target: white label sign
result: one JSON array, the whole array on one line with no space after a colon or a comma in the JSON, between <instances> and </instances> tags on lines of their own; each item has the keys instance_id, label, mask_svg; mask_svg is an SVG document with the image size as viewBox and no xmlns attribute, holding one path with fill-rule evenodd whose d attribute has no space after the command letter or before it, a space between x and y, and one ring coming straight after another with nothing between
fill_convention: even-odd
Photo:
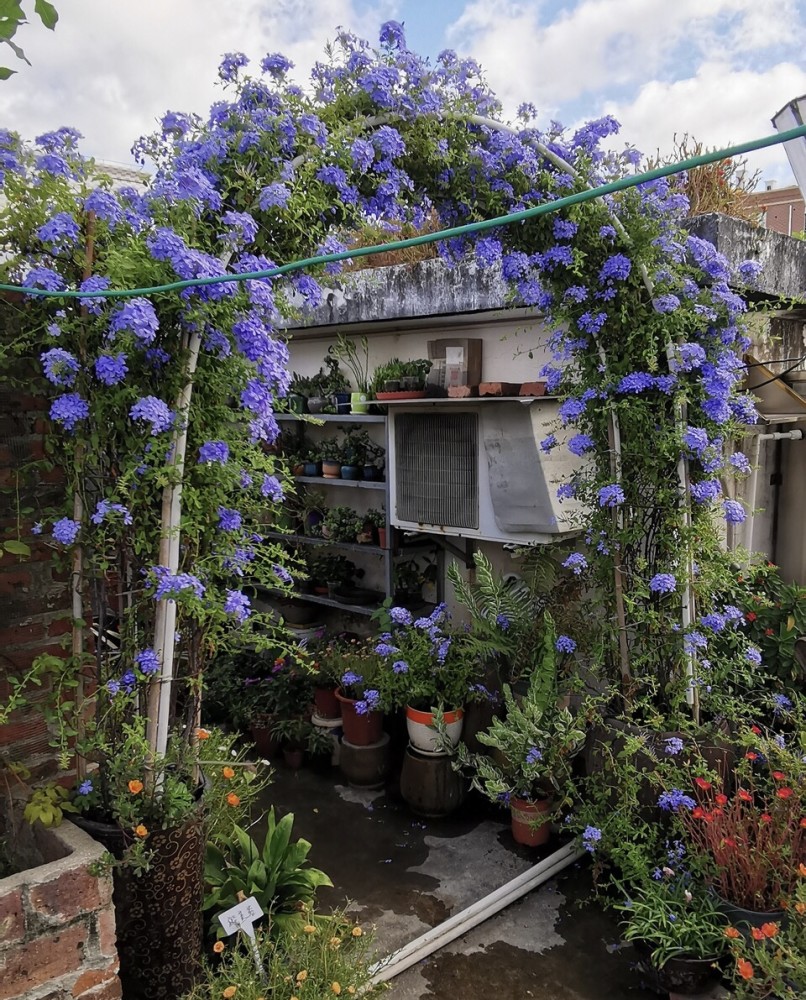
<instances>
[{"instance_id":1,"label":"white label sign","mask_svg":"<svg viewBox=\"0 0 806 1000\"><path fill-rule=\"evenodd\" d=\"M264 914L255 897L250 897L235 906L219 914L218 918L225 931L229 935L239 930L244 931L250 938L254 937L253 923Z\"/></svg>"}]
</instances>

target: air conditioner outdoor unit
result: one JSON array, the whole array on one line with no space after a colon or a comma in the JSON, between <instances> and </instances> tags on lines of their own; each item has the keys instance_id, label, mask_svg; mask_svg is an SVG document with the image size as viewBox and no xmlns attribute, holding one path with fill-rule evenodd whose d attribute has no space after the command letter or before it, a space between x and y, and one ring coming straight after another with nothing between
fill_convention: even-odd
<instances>
[{"instance_id":1,"label":"air conditioner outdoor unit","mask_svg":"<svg viewBox=\"0 0 806 1000\"><path fill-rule=\"evenodd\" d=\"M557 488L581 462L564 447L556 426L559 403L551 398L527 403L513 399L413 406L390 406L387 461L392 524L401 529L523 545L548 543L579 529L575 516L581 511L575 500L557 501ZM553 429L561 443L547 454L538 445Z\"/></svg>"}]
</instances>

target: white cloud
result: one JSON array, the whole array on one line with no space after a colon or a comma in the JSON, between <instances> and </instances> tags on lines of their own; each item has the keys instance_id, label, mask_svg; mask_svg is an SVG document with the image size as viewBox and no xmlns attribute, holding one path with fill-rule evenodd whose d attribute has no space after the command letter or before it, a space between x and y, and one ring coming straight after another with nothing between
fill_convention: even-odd
<instances>
[{"instance_id":1,"label":"white cloud","mask_svg":"<svg viewBox=\"0 0 806 1000\"><path fill-rule=\"evenodd\" d=\"M301 83L339 25L374 39L381 21L394 15L397 5L393 0L380 0L372 13L360 17L352 0L240 0L226 4L218 0L84 0L80 3L62 4L56 32L45 31L38 23L22 28L19 37L33 66L20 65L18 74L0 85L0 122L28 137L64 124L76 126L86 137L85 151L102 159L130 162L129 150L135 138L152 130L157 119L167 110L205 112L222 93L215 83L221 54L231 51L244 51L257 62L269 51L281 51L296 63L296 74Z\"/></svg>"}]
</instances>

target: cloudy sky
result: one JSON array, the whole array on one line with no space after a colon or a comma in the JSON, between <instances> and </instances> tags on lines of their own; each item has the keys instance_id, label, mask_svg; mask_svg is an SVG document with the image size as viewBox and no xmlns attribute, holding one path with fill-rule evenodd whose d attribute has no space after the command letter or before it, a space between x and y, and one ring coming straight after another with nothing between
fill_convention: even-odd
<instances>
[{"instance_id":1,"label":"cloudy sky","mask_svg":"<svg viewBox=\"0 0 806 1000\"><path fill-rule=\"evenodd\" d=\"M405 23L410 47L432 57L446 47L478 59L508 110L527 100L539 107L544 125L554 118L571 125L609 112L623 124L622 138L645 152L671 151L674 135L690 134L710 148L771 134L770 117L791 98L806 93L802 42L806 27L806 0L403 0L55 0L62 17L53 34L36 22L21 28L18 37L33 65L18 64L19 74L0 84L0 123L30 137L63 124L77 126L86 136L85 151L100 159L129 164L132 140L151 129L164 110L204 112L220 95L215 73L221 53L240 50L256 60L268 51L282 51L295 61L300 82L339 25L375 40L380 24L390 17ZM749 166L781 184L793 181L782 148L752 154Z\"/></svg>"}]
</instances>

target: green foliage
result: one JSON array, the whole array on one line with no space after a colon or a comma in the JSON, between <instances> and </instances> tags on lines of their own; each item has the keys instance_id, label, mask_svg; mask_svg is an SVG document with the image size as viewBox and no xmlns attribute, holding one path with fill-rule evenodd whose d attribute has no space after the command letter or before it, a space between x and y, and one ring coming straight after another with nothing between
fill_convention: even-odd
<instances>
[{"instance_id":1,"label":"green foliage","mask_svg":"<svg viewBox=\"0 0 806 1000\"><path fill-rule=\"evenodd\" d=\"M367 337L363 336L357 342L339 333L336 343L330 346L329 353L339 362L343 363L350 371L356 391L365 393L369 391L369 354Z\"/></svg>"},{"instance_id":2,"label":"green foliage","mask_svg":"<svg viewBox=\"0 0 806 1000\"><path fill-rule=\"evenodd\" d=\"M17 31L21 25L27 23L28 19L22 5L22 0L0 0L0 42L4 43L10 47L17 57L30 65L30 63L21 47L13 41ZM34 0L34 11L43 25L49 30L53 30L58 20L58 14L54 6L47 0ZM17 71L5 67L0 67L0 80L6 80Z\"/></svg>"},{"instance_id":3,"label":"green foliage","mask_svg":"<svg viewBox=\"0 0 806 1000\"><path fill-rule=\"evenodd\" d=\"M312 845L303 838L291 842L294 814L286 814L278 823L273 808L269 811L267 832L261 848L245 830L237 825L232 829L230 842L219 845L208 844L205 862L205 880L209 890L204 901L204 910L225 910L243 898L255 896L265 914L270 912L272 934L295 915L298 923L300 904L312 905L318 887L333 885L326 873L308 865L307 856ZM218 936L224 937L224 929L219 927Z\"/></svg>"},{"instance_id":4,"label":"green foliage","mask_svg":"<svg viewBox=\"0 0 806 1000\"><path fill-rule=\"evenodd\" d=\"M328 509L323 519L323 534L334 541L349 542L354 542L363 525L363 517L358 515L353 508L343 505L338 505Z\"/></svg>"},{"instance_id":5,"label":"green foliage","mask_svg":"<svg viewBox=\"0 0 806 1000\"><path fill-rule=\"evenodd\" d=\"M31 824L38 822L46 828L56 827L61 824L65 812L74 813L80 811L69 800L69 790L59 785L49 785L34 790L24 810L24 819Z\"/></svg>"}]
</instances>

